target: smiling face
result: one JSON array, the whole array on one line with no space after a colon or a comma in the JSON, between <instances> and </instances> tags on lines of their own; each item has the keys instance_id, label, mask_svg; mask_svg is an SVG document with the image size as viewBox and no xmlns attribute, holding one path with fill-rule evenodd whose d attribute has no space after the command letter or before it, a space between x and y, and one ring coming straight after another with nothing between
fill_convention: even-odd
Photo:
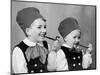
<instances>
[{"instance_id":1,"label":"smiling face","mask_svg":"<svg viewBox=\"0 0 100 75\"><path fill-rule=\"evenodd\" d=\"M39 42L44 40L44 37L46 33L46 23L43 19L39 18L37 19L31 24L30 28L27 28L26 31L27 34L30 41L31 40L33 42Z\"/></svg>"},{"instance_id":2,"label":"smiling face","mask_svg":"<svg viewBox=\"0 0 100 75\"><path fill-rule=\"evenodd\" d=\"M73 31L66 36L64 40L66 41L66 42L71 48L75 46L73 45L77 45L79 43L81 34L80 30L77 29Z\"/></svg>"}]
</instances>

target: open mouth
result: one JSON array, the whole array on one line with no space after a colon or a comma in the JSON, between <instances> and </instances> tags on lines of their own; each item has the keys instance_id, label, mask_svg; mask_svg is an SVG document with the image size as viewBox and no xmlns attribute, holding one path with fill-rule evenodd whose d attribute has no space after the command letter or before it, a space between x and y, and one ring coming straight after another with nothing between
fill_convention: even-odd
<instances>
[{"instance_id":1,"label":"open mouth","mask_svg":"<svg viewBox=\"0 0 100 75\"><path fill-rule=\"evenodd\" d=\"M40 33L39 36L44 37L45 37L46 33Z\"/></svg>"},{"instance_id":2,"label":"open mouth","mask_svg":"<svg viewBox=\"0 0 100 75\"><path fill-rule=\"evenodd\" d=\"M80 45L79 44L79 42L75 43L76 46Z\"/></svg>"}]
</instances>

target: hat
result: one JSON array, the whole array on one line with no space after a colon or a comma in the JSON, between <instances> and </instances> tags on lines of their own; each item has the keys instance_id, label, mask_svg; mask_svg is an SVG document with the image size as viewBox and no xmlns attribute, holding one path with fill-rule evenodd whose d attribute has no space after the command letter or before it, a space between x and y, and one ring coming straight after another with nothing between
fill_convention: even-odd
<instances>
[{"instance_id":1,"label":"hat","mask_svg":"<svg viewBox=\"0 0 100 75\"><path fill-rule=\"evenodd\" d=\"M58 30L60 34L64 39L66 36L67 35L71 32L76 29L80 29L78 22L75 18L71 17L69 17L60 22L60 24L58 28Z\"/></svg>"},{"instance_id":2,"label":"hat","mask_svg":"<svg viewBox=\"0 0 100 75\"><path fill-rule=\"evenodd\" d=\"M16 20L17 22L24 32L25 32L25 29L30 27L30 26L33 22L35 20L38 18L41 18L46 21L40 13L38 9L34 7L27 7L29 8L25 8L19 11L17 14Z\"/></svg>"}]
</instances>

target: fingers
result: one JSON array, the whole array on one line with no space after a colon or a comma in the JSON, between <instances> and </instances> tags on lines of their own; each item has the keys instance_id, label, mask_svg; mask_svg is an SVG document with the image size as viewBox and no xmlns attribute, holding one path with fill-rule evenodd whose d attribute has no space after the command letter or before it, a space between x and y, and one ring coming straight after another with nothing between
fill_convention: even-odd
<instances>
[{"instance_id":1,"label":"fingers","mask_svg":"<svg viewBox=\"0 0 100 75\"><path fill-rule=\"evenodd\" d=\"M87 51L90 52L91 52L93 48L91 43L89 43Z\"/></svg>"},{"instance_id":2,"label":"fingers","mask_svg":"<svg viewBox=\"0 0 100 75\"><path fill-rule=\"evenodd\" d=\"M58 40L54 41L54 43L52 45L52 50L57 50L58 49L60 45L59 40Z\"/></svg>"},{"instance_id":3,"label":"fingers","mask_svg":"<svg viewBox=\"0 0 100 75\"><path fill-rule=\"evenodd\" d=\"M85 54L83 48L82 51L82 55L84 55Z\"/></svg>"}]
</instances>

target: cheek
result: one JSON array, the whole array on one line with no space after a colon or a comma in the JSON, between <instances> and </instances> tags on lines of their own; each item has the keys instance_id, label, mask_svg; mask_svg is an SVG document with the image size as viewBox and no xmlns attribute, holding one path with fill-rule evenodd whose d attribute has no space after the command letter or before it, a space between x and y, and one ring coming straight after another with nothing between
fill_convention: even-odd
<instances>
[{"instance_id":1,"label":"cheek","mask_svg":"<svg viewBox=\"0 0 100 75\"><path fill-rule=\"evenodd\" d=\"M73 38L71 38L71 43L74 44L75 43L75 39Z\"/></svg>"},{"instance_id":2,"label":"cheek","mask_svg":"<svg viewBox=\"0 0 100 75\"><path fill-rule=\"evenodd\" d=\"M81 40L77 38L76 41L76 43L80 41Z\"/></svg>"},{"instance_id":3,"label":"cheek","mask_svg":"<svg viewBox=\"0 0 100 75\"><path fill-rule=\"evenodd\" d=\"M38 29L34 29L33 31L32 29L32 33L33 37L38 37L38 36L40 32Z\"/></svg>"}]
</instances>

